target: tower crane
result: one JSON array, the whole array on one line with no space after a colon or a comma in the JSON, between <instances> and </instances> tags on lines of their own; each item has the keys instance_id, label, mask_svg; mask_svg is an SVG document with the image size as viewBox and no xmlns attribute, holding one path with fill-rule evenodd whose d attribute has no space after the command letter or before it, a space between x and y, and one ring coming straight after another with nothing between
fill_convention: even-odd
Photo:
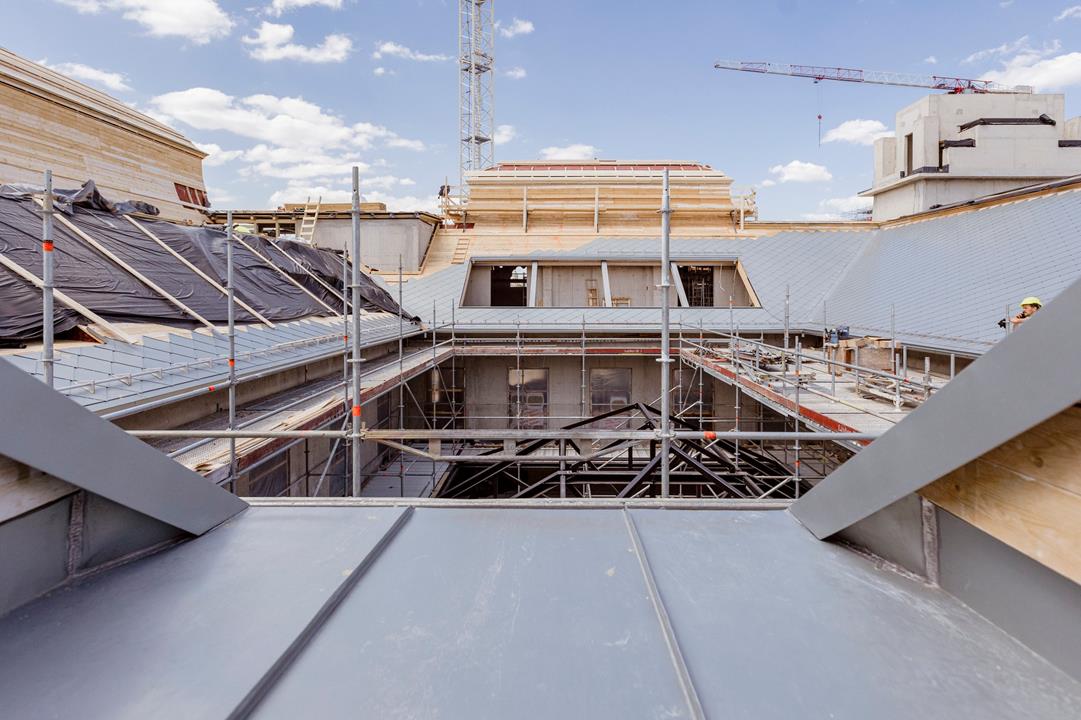
<instances>
[{"instance_id":1,"label":"tower crane","mask_svg":"<svg viewBox=\"0 0 1081 720\"><path fill-rule=\"evenodd\" d=\"M736 61L719 61L713 66L718 69L811 78L817 82L824 80L944 90L952 94L1020 93L1025 94L1034 92L1031 86L1010 86L986 80L873 71L851 68Z\"/></svg>"}]
</instances>

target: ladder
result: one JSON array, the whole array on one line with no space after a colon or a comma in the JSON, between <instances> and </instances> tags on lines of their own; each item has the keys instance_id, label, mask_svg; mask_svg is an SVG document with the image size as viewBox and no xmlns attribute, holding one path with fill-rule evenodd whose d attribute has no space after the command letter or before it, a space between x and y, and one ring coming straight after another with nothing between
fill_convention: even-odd
<instances>
[{"instance_id":1,"label":"ladder","mask_svg":"<svg viewBox=\"0 0 1081 720\"><path fill-rule=\"evenodd\" d=\"M313 238L321 203L321 195L313 205L309 196L305 204L304 213L297 235L298 239L311 244Z\"/></svg>"},{"instance_id":2,"label":"ladder","mask_svg":"<svg viewBox=\"0 0 1081 720\"><path fill-rule=\"evenodd\" d=\"M468 252L471 242L471 238L460 238L457 243L452 256L451 263L454 264L464 264L468 256Z\"/></svg>"}]
</instances>

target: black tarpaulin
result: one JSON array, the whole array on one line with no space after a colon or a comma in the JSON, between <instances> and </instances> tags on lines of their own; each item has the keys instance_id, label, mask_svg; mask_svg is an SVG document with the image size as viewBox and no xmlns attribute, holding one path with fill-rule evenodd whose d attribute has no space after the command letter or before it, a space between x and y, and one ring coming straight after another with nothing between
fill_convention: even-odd
<instances>
[{"instance_id":1,"label":"black tarpaulin","mask_svg":"<svg viewBox=\"0 0 1081 720\"><path fill-rule=\"evenodd\" d=\"M238 298L272 321L333 314L341 308L341 257L331 252L307 246L288 248L289 257L262 237L242 236L254 253L239 243L234 243L234 284ZM120 215L100 209L113 206L90 185L64 196L72 201L64 218L192 311L217 325L227 322L227 301L220 291ZM56 287L108 320L191 325L197 320L97 250L58 219L54 223ZM35 275L41 277L41 218L39 208L26 192L7 186L0 190L0 253ZM221 229L177 225L155 220L138 220L150 233L194 266L224 286L227 278L225 235ZM29 339L41 335L41 292L6 268L0 268L0 338ZM362 310L399 313L397 304L367 276L361 275ZM58 303L54 320L58 332L74 327L79 317ZM329 309L284 278L270 262L334 310ZM235 318L242 323L257 319L238 305ZM313 273L337 291L332 292L311 277Z\"/></svg>"},{"instance_id":2,"label":"black tarpaulin","mask_svg":"<svg viewBox=\"0 0 1081 720\"><path fill-rule=\"evenodd\" d=\"M107 319L150 322L191 320L175 307L85 243L60 222L54 222L54 270L55 286L74 299ZM36 276L41 277L41 220L37 205L31 200L0 199L0 252ZM9 296L21 286L9 281L7 296L0 308L0 337L25 337L40 336L40 320L31 336L25 324L12 322L14 317L27 315L19 312ZM41 294L20 280L22 288L40 303ZM30 303L30 298L18 299L19 304Z\"/></svg>"},{"instance_id":3,"label":"black tarpaulin","mask_svg":"<svg viewBox=\"0 0 1081 720\"><path fill-rule=\"evenodd\" d=\"M287 320L316 315L328 315L332 313L287 281L272 267L239 243L233 243L234 281L237 295L270 321ZM156 221L139 221L143 226L179 254L225 286L227 277L226 236L223 231L202 227L191 227ZM174 263L180 269L193 274L174 259ZM260 253L260 248L249 242Z\"/></svg>"},{"instance_id":4,"label":"black tarpaulin","mask_svg":"<svg viewBox=\"0 0 1081 720\"><path fill-rule=\"evenodd\" d=\"M342 260L340 255L299 242L289 241L281 241L277 243L285 253L294 258L309 270L317 274L337 288L341 286ZM386 290L378 285L366 274L360 273L360 294L365 304L396 314L400 311L398 304ZM402 312L404 316L411 319L418 319L407 312ZM347 270L351 272L351 267Z\"/></svg>"}]
</instances>

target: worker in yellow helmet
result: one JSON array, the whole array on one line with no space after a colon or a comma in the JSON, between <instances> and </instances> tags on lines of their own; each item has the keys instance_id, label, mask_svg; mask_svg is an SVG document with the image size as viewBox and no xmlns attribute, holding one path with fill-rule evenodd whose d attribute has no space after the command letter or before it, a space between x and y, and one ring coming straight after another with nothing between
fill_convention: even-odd
<instances>
[{"instance_id":1,"label":"worker in yellow helmet","mask_svg":"<svg viewBox=\"0 0 1081 720\"><path fill-rule=\"evenodd\" d=\"M1020 302L1021 312L1014 317L1010 318L1010 323L1016 326L1021 324L1038 311L1043 306L1041 301L1038 297L1030 296Z\"/></svg>"}]
</instances>

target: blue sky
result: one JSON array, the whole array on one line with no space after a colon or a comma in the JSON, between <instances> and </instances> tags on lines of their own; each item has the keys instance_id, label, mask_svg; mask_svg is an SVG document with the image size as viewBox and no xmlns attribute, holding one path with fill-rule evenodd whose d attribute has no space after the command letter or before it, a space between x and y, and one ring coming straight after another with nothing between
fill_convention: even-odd
<instances>
[{"instance_id":1,"label":"blue sky","mask_svg":"<svg viewBox=\"0 0 1081 720\"><path fill-rule=\"evenodd\" d=\"M766 219L818 218L847 213L858 204L853 195L871 184L873 134L892 128L896 110L922 96L918 89L835 83L717 71L711 65L718 59L847 66L890 71L992 78L1067 93L1068 115L1081 114L1072 90L1081 85L1081 4L1036 1L920 2L776 0L754 3L678 0L662 3L621 0L493 0L500 29L496 39L496 124L504 126L496 156L500 161L578 155L608 159L681 159L708 163L731 176L737 187L758 186L760 213ZM215 208L265 208L319 194L334 200L346 199L350 164L361 164L365 197L401 210L428 207L444 178L457 178L457 0L4 0L5 47L36 61L44 61L172 124L200 145L213 151L204 173ZM819 144L818 114L823 114L822 133L833 140Z\"/></svg>"}]
</instances>

